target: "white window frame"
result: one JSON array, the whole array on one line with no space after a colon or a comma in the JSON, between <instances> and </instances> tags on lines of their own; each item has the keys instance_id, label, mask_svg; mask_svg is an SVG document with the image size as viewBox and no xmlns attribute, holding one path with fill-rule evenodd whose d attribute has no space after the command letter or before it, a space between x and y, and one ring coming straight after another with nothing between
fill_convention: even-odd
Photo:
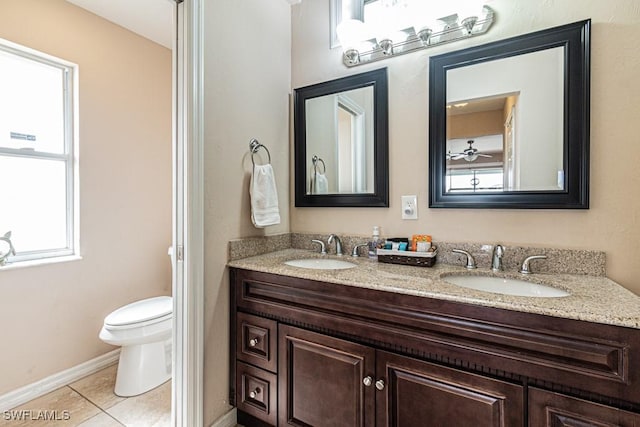
<instances>
[{"instance_id":1,"label":"white window frame","mask_svg":"<svg viewBox=\"0 0 640 427\"><path fill-rule=\"evenodd\" d=\"M69 257L79 258L79 218L78 153L78 65L70 62L0 38L0 50L30 60L61 69L63 73L63 80L64 144L64 152L60 154L56 153L8 148L0 146L0 156L28 158L42 160L57 160L65 163L66 186L66 247L42 250L17 252L15 256L8 256L7 261L12 265L28 261L50 260L54 258L65 257L59 260L65 260ZM2 232L11 230L0 230Z\"/></svg>"}]
</instances>

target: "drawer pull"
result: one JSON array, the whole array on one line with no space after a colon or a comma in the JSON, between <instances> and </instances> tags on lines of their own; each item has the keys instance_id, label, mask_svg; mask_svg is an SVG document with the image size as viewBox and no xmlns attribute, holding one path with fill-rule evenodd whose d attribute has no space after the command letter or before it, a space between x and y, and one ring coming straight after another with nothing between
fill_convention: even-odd
<instances>
[{"instance_id":1,"label":"drawer pull","mask_svg":"<svg viewBox=\"0 0 640 427\"><path fill-rule=\"evenodd\" d=\"M260 338L255 337L257 338L252 338L249 342L249 346L251 347L255 347L260 342L259 339Z\"/></svg>"},{"instance_id":2,"label":"drawer pull","mask_svg":"<svg viewBox=\"0 0 640 427\"><path fill-rule=\"evenodd\" d=\"M249 393L249 397L253 399L255 399L261 391L259 387L257 387L257 388Z\"/></svg>"},{"instance_id":3,"label":"drawer pull","mask_svg":"<svg viewBox=\"0 0 640 427\"><path fill-rule=\"evenodd\" d=\"M384 380L380 379L381 380L376 381L375 385L377 389L381 391L382 390L385 388L385 384Z\"/></svg>"},{"instance_id":4,"label":"drawer pull","mask_svg":"<svg viewBox=\"0 0 640 427\"><path fill-rule=\"evenodd\" d=\"M372 377L370 376L368 376L363 379L363 384L368 387L372 385L373 381Z\"/></svg>"}]
</instances>

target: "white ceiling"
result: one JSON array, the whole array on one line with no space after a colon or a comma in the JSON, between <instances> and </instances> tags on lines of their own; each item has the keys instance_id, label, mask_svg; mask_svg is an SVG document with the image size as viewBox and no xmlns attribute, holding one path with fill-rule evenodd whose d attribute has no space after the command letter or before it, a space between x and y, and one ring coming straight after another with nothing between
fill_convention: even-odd
<instances>
[{"instance_id":1,"label":"white ceiling","mask_svg":"<svg viewBox=\"0 0 640 427\"><path fill-rule=\"evenodd\" d=\"M172 48L173 20L173 10L176 3L172 0L65 0L93 13L170 49Z\"/></svg>"}]
</instances>

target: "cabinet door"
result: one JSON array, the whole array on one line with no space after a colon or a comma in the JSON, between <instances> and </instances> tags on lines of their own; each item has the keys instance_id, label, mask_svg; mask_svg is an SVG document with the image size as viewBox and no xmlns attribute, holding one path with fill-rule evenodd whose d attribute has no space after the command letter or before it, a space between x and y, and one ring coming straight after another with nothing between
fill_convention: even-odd
<instances>
[{"instance_id":1,"label":"cabinet door","mask_svg":"<svg viewBox=\"0 0 640 427\"><path fill-rule=\"evenodd\" d=\"M640 414L632 413L615 408L560 394L531 387L529 391L529 426L568 427L611 427L618 426L623 427L640 426Z\"/></svg>"},{"instance_id":2,"label":"cabinet door","mask_svg":"<svg viewBox=\"0 0 640 427\"><path fill-rule=\"evenodd\" d=\"M279 425L308 426L352 427L374 426L375 400L373 383L375 364L375 352L372 348L285 325L279 325L279 394Z\"/></svg>"},{"instance_id":3,"label":"cabinet door","mask_svg":"<svg viewBox=\"0 0 640 427\"><path fill-rule=\"evenodd\" d=\"M277 379L275 374L263 370L241 362L237 363L236 385L237 395L236 400L238 409L271 425L276 425L277 419L276 397L277 393Z\"/></svg>"},{"instance_id":4,"label":"cabinet door","mask_svg":"<svg viewBox=\"0 0 640 427\"><path fill-rule=\"evenodd\" d=\"M269 371L276 372L277 366L276 360L277 330L277 322L272 320L244 313L237 313L237 323L236 356L238 359Z\"/></svg>"},{"instance_id":5,"label":"cabinet door","mask_svg":"<svg viewBox=\"0 0 640 427\"><path fill-rule=\"evenodd\" d=\"M409 427L448 426L480 426L511 427L524 425L524 395L522 386L509 383L381 351L378 351L376 385L379 390L376 398L377 426Z\"/></svg>"}]
</instances>

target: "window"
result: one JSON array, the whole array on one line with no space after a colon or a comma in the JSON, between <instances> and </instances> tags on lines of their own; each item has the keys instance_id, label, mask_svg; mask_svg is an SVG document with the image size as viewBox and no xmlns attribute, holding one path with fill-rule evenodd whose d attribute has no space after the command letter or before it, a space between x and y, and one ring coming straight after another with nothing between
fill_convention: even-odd
<instances>
[{"instance_id":1,"label":"window","mask_svg":"<svg viewBox=\"0 0 640 427\"><path fill-rule=\"evenodd\" d=\"M77 66L67 62L0 39L0 178L3 182L0 194L0 234L11 231L11 239L17 254L7 260L14 262L72 255L77 254L76 210L76 178L74 156L75 97L77 76Z\"/></svg>"},{"instance_id":2,"label":"window","mask_svg":"<svg viewBox=\"0 0 640 427\"><path fill-rule=\"evenodd\" d=\"M447 170L446 192L482 192L503 191L503 168L492 168L490 169L481 169Z\"/></svg>"}]
</instances>

